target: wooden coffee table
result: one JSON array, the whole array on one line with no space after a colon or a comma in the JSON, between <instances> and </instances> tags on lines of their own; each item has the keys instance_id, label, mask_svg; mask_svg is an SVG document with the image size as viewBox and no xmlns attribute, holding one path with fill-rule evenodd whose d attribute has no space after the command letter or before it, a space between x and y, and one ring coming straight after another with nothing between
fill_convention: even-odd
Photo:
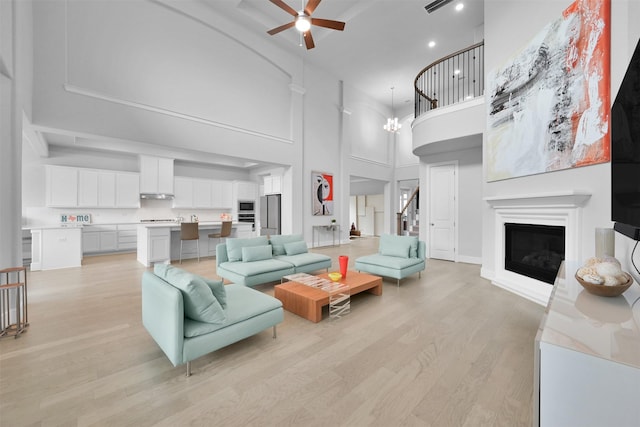
<instances>
[{"instance_id":1,"label":"wooden coffee table","mask_svg":"<svg viewBox=\"0 0 640 427\"><path fill-rule=\"evenodd\" d=\"M329 305L329 294L323 290L312 287L293 281L274 286L274 296L282 302L285 310L292 312L304 318L316 323L322 320L322 307ZM382 295L382 278L377 276L353 271L348 271L346 278L339 282L348 286L352 295L365 291L379 296ZM324 273L317 276L328 279L328 274Z\"/></svg>"}]
</instances>

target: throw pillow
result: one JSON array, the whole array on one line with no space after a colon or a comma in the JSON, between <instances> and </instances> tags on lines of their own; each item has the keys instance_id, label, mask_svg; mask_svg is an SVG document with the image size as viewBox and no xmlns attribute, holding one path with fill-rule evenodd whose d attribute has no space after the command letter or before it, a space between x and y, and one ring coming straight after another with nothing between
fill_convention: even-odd
<instances>
[{"instance_id":1,"label":"throw pillow","mask_svg":"<svg viewBox=\"0 0 640 427\"><path fill-rule=\"evenodd\" d=\"M403 236L385 235L380 236L380 241L379 250L380 254L387 256L391 256L405 258L409 258L411 249L411 240L402 238Z\"/></svg>"},{"instance_id":2,"label":"throw pillow","mask_svg":"<svg viewBox=\"0 0 640 427\"><path fill-rule=\"evenodd\" d=\"M226 289L224 285L223 281L214 280L205 278L203 279L207 285L211 290L214 296L219 302L223 309L227 309L227 302Z\"/></svg>"},{"instance_id":3,"label":"throw pillow","mask_svg":"<svg viewBox=\"0 0 640 427\"><path fill-rule=\"evenodd\" d=\"M263 246L242 247L242 262L250 262L264 260L272 258L272 249L271 245L261 245Z\"/></svg>"},{"instance_id":4,"label":"throw pillow","mask_svg":"<svg viewBox=\"0 0 640 427\"><path fill-rule=\"evenodd\" d=\"M302 234L293 234L291 235L274 235L270 237L270 242L273 248L273 255L276 256L281 255L285 255L286 253L284 246L287 243L295 242L304 240Z\"/></svg>"},{"instance_id":5,"label":"throw pillow","mask_svg":"<svg viewBox=\"0 0 640 427\"><path fill-rule=\"evenodd\" d=\"M266 236L258 236L260 237L248 238L230 238L226 240L226 244L228 257L228 260L232 262L242 260L242 248L244 247L261 246L269 244L268 240Z\"/></svg>"},{"instance_id":6,"label":"throw pillow","mask_svg":"<svg viewBox=\"0 0 640 427\"><path fill-rule=\"evenodd\" d=\"M284 250L285 248L286 255L294 255L306 253L308 252L308 249L305 241L297 241L295 242L285 243L284 246Z\"/></svg>"},{"instance_id":7,"label":"throw pillow","mask_svg":"<svg viewBox=\"0 0 640 427\"><path fill-rule=\"evenodd\" d=\"M211 290L201 277L172 266L164 264L155 264L153 273L181 291L183 298L184 310L185 316L191 319L202 322L220 324L226 322L226 315L222 307Z\"/></svg>"}]
</instances>

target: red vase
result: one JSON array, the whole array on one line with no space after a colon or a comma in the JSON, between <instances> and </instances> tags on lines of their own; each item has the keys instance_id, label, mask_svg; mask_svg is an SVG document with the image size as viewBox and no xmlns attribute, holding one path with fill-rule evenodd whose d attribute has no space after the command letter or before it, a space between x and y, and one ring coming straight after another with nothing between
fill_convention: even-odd
<instances>
[{"instance_id":1,"label":"red vase","mask_svg":"<svg viewBox=\"0 0 640 427\"><path fill-rule=\"evenodd\" d=\"M348 256L341 255L339 258L340 272L342 276L342 278L346 278L347 274L348 262L349 259Z\"/></svg>"}]
</instances>

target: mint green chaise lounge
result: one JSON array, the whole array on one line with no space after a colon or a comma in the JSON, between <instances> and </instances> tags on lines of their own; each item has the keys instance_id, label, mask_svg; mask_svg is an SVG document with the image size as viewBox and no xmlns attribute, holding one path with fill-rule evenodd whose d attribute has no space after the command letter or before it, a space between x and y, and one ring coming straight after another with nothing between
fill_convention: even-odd
<instances>
[{"instance_id":1,"label":"mint green chaise lounge","mask_svg":"<svg viewBox=\"0 0 640 427\"><path fill-rule=\"evenodd\" d=\"M273 338L276 339L276 325L284 319L282 304L279 300L254 289L238 284L225 285L220 281L207 279L174 267L170 265L156 264L153 272L145 271L142 277L142 320L144 326L174 366L187 364L187 376L191 375L191 362L192 360L273 327Z\"/></svg>"},{"instance_id":2,"label":"mint green chaise lounge","mask_svg":"<svg viewBox=\"0 0 640 427\"><path fill-rule=\"evenodd\" d=\"M426 247L425 242L421 241L416 237L412 236L382 235L380 237L378 253L357 258L355 262L355 270L381 276L395 278L399 287L400 280L413 274L418 273L420 278L421 272L426 268Z\"/></svg>"}]
</instances>

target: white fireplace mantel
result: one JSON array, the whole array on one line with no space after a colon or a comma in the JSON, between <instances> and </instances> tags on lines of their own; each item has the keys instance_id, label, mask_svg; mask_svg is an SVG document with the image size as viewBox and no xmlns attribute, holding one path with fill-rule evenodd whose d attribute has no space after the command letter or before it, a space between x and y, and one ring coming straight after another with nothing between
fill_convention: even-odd
<instances>
[{"instance_id":1,"label":"white fireplace mantel","mask_svg":"<svg viewBox=\"0 0 640 427\"><path fill-rule=\"evenodd\" d=\"M538 207L545 206L558 206L574 207L583 206L591 196L590 192L578 190L565 191L529 194L505 195L485 197L484 200L493 208L517 206L515 207L534 206Z\"/></svg>"},{"instance_id":2,"label":"white fireplace mantel","mask_svg":"<svg viewBox=\"0 0 640 427\"><path fill-rule=\"evenodd\" d=\"M494 240L495 244L494 261L494 274L491 283L545 306L548 301L552 288L549 284L506 270L504 265L505 253L505 223L536 224L554 226L563 226L565 230L565 259L572 260L581 259L581 243L582 237L581 228L582 208L591 196L590 192L575 190L530 194L523 194L504 196L495 196L483 198L494 210Z\"/></svg>"}]
</instances>

